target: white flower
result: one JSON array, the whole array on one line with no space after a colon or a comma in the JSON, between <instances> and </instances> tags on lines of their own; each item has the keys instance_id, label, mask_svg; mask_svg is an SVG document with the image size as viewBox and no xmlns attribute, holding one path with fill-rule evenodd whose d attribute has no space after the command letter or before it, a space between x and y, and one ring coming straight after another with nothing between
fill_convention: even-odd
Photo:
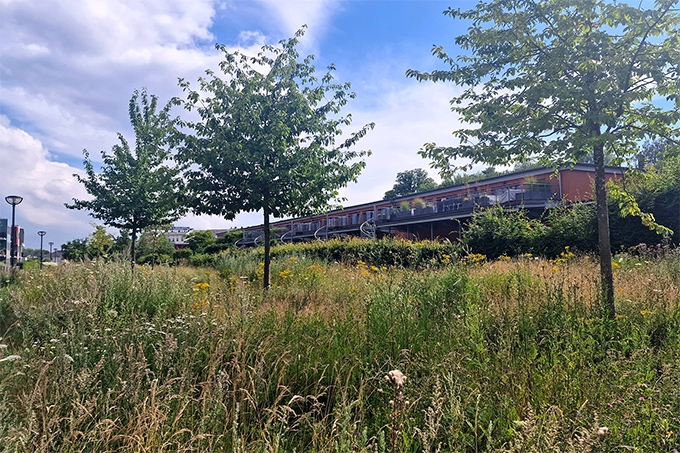
<instances>
[{"instance_id":1,"label":"white flower","mask_svg":"<svg viewBox=\"0 0 680 453\"><path fill-rule=\"evenodd\" d=\"M603 440L607 435L609 430L608 427L600 427L597 431L597 436L599 440Z\"/></svg>"},{"instance_id":2,"label":"white flower","mask_svg":"<svg viewBox=\"0 0 680 453\"><path fill-rule=\"evenodd\" d=\"M389 378L400 388L403 387L404 383L405 383L406 377L401 371L397 370L393 370L388 373Z\"/></svg>"},{"instance_id":3,"label":"white flower","mask_svg":"<svg viewBox=\"0 0 680 453\"><path fill-rule=\"evenodd\" d=\"M17 355L11 355L1 359L0 358L0 362L10 361L14 361L22 359L21 358L21 356Z\"/></svg>"}]
</instances>

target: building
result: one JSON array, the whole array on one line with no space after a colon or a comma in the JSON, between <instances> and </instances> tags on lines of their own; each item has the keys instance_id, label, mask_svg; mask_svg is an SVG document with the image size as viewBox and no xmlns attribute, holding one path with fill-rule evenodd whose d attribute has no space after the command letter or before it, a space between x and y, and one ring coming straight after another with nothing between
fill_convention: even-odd
<instances>
[{"instance_id":1,"label":"building","mask_svg":"<svg viewBox=\"0 0 680 453\"><path fill-rule=\"evenodd\" d=\"M555 169L542 167L451 186L391 199L375 201L331 211L325 214L284 220L271 223L272 237L277 237L283 242L305 241L335 237L353 236L374 238L389 235L411 239L454 239L460 237L461 224L471 218L473 211L477 208L499 204L510 209L525 209L537 217L545 210L558 205L592 200L595 174L594 166L590 164L576 164L572 166ZM261 244L264 234L262 225L244 228L243 238L237 244L244 246ZM626 169L619 167L606 167L606 180L622 177Z\"/></svg>"},{"instance_id":2,"label":"building","mask_svg":"<svg viewBox=\"0 0 680 453\"><path fill-rule=\"evenodd\" d=\"M21 261L24 245L24 229L15 225L15 234L12 234L11 227L11 223L6 219L0 219L0 266L9 266L11 261L12 243L14 241L16 248L16 261L17 263Z\"/></svg>"},{"instance_id":3,"label":"building","mask_svg":"<svg viewBox=\"0 0 680 453\"><path fill-rule=\"evenodd\" d=\"M190 227L172 226L166 233L167 238L173 245L177 249L185 249L188 245L186 241L186 235L194 230Z\"/></svg>"},{"instance_id":4,"label":"building","mask_svg":"<svg viewBox=\"0 0 680 453\"><path fill-rule=\"evenodd\" d=\"M10 264L8 258L10 256L11 250L11 244L9 238L11 236L10 231L11 227L8 222L8 219L0 219L0 267L4 267Z\"/></svg>"}]
</instances>

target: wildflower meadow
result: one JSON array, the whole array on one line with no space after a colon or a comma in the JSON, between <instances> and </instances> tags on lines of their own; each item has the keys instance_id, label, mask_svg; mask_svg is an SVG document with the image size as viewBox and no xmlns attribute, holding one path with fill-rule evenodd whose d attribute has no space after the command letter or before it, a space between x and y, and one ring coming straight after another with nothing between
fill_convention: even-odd
<instances>
[{"instance_id":1,"label":"wildflower meadow","mask_svg":"<svg viewBox=\"0 0 680 453\"><path fill-rule=\"evenodd\" d=\"M226 255L207 266L137 266L133 272L125 261L72 263L2 275L0 290L0 452L391 452L676 452L680 447L680 251L631 251L615 256L617 319L609 322L600 311L597 260L568 248L551 260L526 254L489 260L483 255L469 255L448 247L414 243L400 246L414 259L401 259L396 252L352 255L309 253L310 245L273 249L272 288L261 290L262 266L257 251Z\"/></svg>"}]
</instances>

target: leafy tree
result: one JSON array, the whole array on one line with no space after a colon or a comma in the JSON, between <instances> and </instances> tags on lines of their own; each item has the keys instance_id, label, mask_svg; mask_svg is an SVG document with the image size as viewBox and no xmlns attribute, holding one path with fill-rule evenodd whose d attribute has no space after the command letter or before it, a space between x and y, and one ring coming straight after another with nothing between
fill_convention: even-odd
<instances>
[{"instance_id":1,"label":"leafy tree","mask_svg":"<svg viewBox=\"0 0 680 453\"><path fill-rule=\"evenodd\" d=\"M462 158L497 165L533 159L545 165L556 165L577 161L591 151L596 169L595 188L596 193L601 276L605 312L613 320L615 312L608 211L605 183L604 160L607 153L617 157L630 155L641 139L648 137L678 137L677 123L680 118L680 74L679 15L673 9L678 0L657 0L652 10L598 0L499 0L479 3L475 9L467 11L449 9L444 14L472 22L467 34L457 37L455 42L464 50L457 58L447 54L443 47L434 47L433 54L451 65L451 69L423 73L410 69L406 75L422 80L449 81L469 88L452 100L453 110L474 127L455 131L461 143L453 147L439 147L435 144L426 144L421 154L432 159L434 166L447 171L453 159ZM673 105L665 109L651 102L654 96L665 97Z\"/></svg>"},{"instance_id":2,"label":"leafy tree","mask_svg":"<svg viewBox=\"0 0 680 453\"><path fill-rule=\"evenodd\" d=\"M129 255L131 246L131 240L129 235L126 230L121 230L118 236L114 237L114 243L111 249L111 252L116 253L125 254Z\"/></svg>"},{"instance_id":3,"label":"leafy tree","mask_svg":"<svg viewBox=\"0 0 680 453\"><path fill-rule=\"evenodd\" d=\"M183 161L193 165L187 173L193 212L220 215L230 220L239 212L262 211L264 221L264 287L269 287L271 217L308 215L326 208L330 200L337 199L338 189L356 180L365 163L359 159L369 153L350 149L373 125L366 125L336 145L336 139L342 132L340 127L351 125L351 115L340 116L341 108L354 96L348 83L340 84L332 83L334 66L329 67L326 74L317 79L312 55L300 60L296 47L302 30L292 38L280 42L280 47L265 45L261 53L252 58L237 52L231 53L222 45L216 47L224 53L224 59L220 64L224 79L208 70L207 77L199 79L200 92L192 90L188 82L181 80L180 85L189 94L184 106L199 113L200 121L185 124L195 132L185 138L185 146L180 155Z\"/></svg>"},{"instance_id":4,"label":"leafy tree","mask_svg":"<svg viewBox=\"0 0 680 453\"><path fill-rule=\"evenodd\" d=\"M227 231L224 235L216 239L216 242L220 244L225 244L234 245L239 240L243 238L243 230L230 230L232 231Z\"/></svg>"},{"instance_id":5,"label":"leafy tree","mask_svg":"<svg viewBox=\"0 0 680 453\"><path fill-rule=\"evenodd\" d=\"M67 260L74 261L80 261L84 260L87 252L87 239L75 239L73 240L61 245L62 257Z\"/></svg>"},{"instance_id":6,"label":"leafy tree","mask_svg":"<svg viewBox=\"0 0 680 453\"><path fill-rule=\"evenodd\" d=\"M639 163L638 168L642 169L646 169L659 163L667 157L679 156L680 147L666 140L647 140L642 144L640 152L637 157Z\"/></svg>"},{"instance_id":7,"label":"leafy tree","mask_svg":"<svg viewBox=\"0 0 680 453\"><path fill-rule=\"evenodd\" d=\"M404 171L397 174L396 181L392 189L385 193L384 199L386 199L408 195L437 188L437 183L430 177L424 169L416 168L416 169Z\"/></svg>"},{"instance_id":8,"label":"leafy tree","mask_svg":"<svg viewBox=\"0 0 680 453\"><path fill-rule=\"evenodd\" d=\"M22 252L23 256L40 256L41 251L38 249L28 248L24 247ZM43 255L45 255L49 253L49 251L47 250L43 250Z\"/></svg>"},{"instance_id":9,"label":"leafy tree","mask_svg":"<svg viewBox=\"0 0 680 453\"><path fill-rule=\"evenodd\" d=\"M135 244L139 233L145 228L167 224L179 218L185 210L180 199L183 187L179 169L168 166L167 162L174 146L175 122L170 116L170 110L174 100L157 112L157 96L148 96L146 91L135 91L129 103L129 115L136 137L135 146L133 151L122 134L118 134L120 144L113 146L111 155L101 151L104 165L101 173L97 174L86 149L84 163L87 177L75 176L93 198L89 200L73 200L73 204L65 204L68 209L88 209L91 216L101 220L107 225L131 232L131 265L134 270Z\"/></svg>"},{"instance_id":10,"label":"leafy tree","mask_svg":"<svg viewBox=\"0 0 680 453\"><path fill-rule=\"evenodd\" d=\"M189 248L195 253L203 253L206 247L210 245L215 243L215 239L213 233L207 230L196 230L192 231L186 235L185 240Z\"/></svg>"},{"instance_id":11,"label":"leafy tree","mask_svg":"<svg viewBox=\"0 0 680 453\"><path fill-rule=\"evenodd\" d=\"M163 228L151 228L146 230L140 235L138 250L138 261L143 262L151 262L152 266L157 263L167 262L171 260L175 250L174 246L167 237Z\"/></svg>"},{"instance_id":12,"label":"leafy tree","mask_svg":"<svg viewBox=\"0 0 680 453\"><path fill-rule=\"evenodd\" d=\"M440 187L447 187L453 185L463 184L502 175L509 173L508 171L497 171L492 165L483 170L475 173L467 174L468 173L460 174L450 174L445 176L440 185Z\"/></svg>"},{"instance_id":13,"label":"leafy tree","mask_svg":"<svg viewBox=\"0 0 680 453\"><path fill-rule=\"evenodd\" d=\"M543 167L540 163L529 160L522 162L518 162L514 165L513 170L513 172L517 172L530 170L533 169Z\"/></svg>"},{"instance_id":14,"label":"leafy tree","mask_svg":"<svg viewBox=\"0 0 680 453\"><path fill-rule=\"evenodd\" d=\"M101 257L106 258L114 245L114 236L106 231L105 226L93 224L91 224L96 230L88 236L87 243L87 254L90 258Z\"/></svg>"},{"instance_id":15,"label":"leafy tree","mask_svg":"<svg viewBox=\"0 0 680 453\"><path fill-rule=\"evenodd\" d=\"M674 156L670 153L666 153L667 157L657 160L655 165L649 166L645 172L631 170L627 174L625 179L621 185L616 187L610 187L610 199L619 204L618 215L612 218L612 245L628 247L643 243L651 244L659 242L659 235L653 232L660 232L667 236L673 236L680 244L680 156Z\"/></svg>"}]
</instances>

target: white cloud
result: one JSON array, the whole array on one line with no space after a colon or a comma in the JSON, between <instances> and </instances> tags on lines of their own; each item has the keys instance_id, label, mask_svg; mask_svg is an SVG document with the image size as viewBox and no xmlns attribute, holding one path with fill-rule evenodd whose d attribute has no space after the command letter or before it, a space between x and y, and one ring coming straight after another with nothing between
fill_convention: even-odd
<instances>
[{"instance_id":1,"label":"white cloud","mask_svg":"<svg viewBox=\"0 0 680 453\"><path fill-rule=\"evenodd\" d=\"M83 198L88 195L72 174L83 172L66 164L52 161L48 152L41 142L25 132L10 125L9 121L5 116L0 116L0 164L3 174L1 191L3 195L17 194L25 198L21 204L21 214L23 221L42 226L46 228L51 226L66 229L82 227L84 216L64 208L64 202L70 202L72 198Z\"/></svg>"},{"instance_id":2,"label":"white cloud","mask_svg":"<svg viewBox=\"0 0 680 453\"><path fill-rule=\"evenodd\" d=\"M117 142L116 131L131 139L127 106L133 90L145 87L162 102L181 94L176 79L181 76L194 84L207 68L215 69L223 56L212 48L217 38L212 33L217 7L238 16L245 9L258 16L258 28L250 23L247 30L237 28L230 46L238 46L246 53L254 54L265 44L290 36L304 24L309 26L300 49L302 54L318 52L319 37L332 26L331 18L342 6L343 0L260 0L249 2L225 0L47 0L40 2L0 0L2 4L2 39L0 43L0 163L3 173L0 183L4 194L14 191L25 196L21 214L36 224L64 225L64 241L86 236L91 230L85 214L66 210L62 203L86 196L83 187L70 175L78 170L55 160L82 157L82 149L87 148L94 159ZM357 146L374 151L359 182L342 191L352 205L379 199L392 185L397 172L418 167L427 168L429 163L418 156L417 152L426 140L452 145L456 119L450 111L448 102L457 92L451 85L418 84L403 77L402 61L392 55L388 60L365 54L366 68L355 74L338 74L338 80L350 80L367 95L348 105L346 110L354 115L353 131L370 121L377 125ZM260 213L244 213L231 223L217 217L189 217L177 223L199 228L218 228L262 223Z\"/></svg>"},{"instance_id":3,"label":"white cloud","mask_svg":"<svg viewBox=\"0 0 680 453\"><path fill-rule=\"evenodd\" d=\"M314 47L314 44L328 26L333 15L339 8L342 2L341 0L259 0L264 6L264 12L271 16L272 22L279 25L279 31L285 36L292 36L303 24L308 26L305 39L302 43L303 50L309 50L308 47Z\"/></svg>"},{"instance_id":4,"label":"white cloud","mask_svg":"<svg viewBox=\"0 0 680 453\"><path fill-rule=\"evenodd\" d=\"M357 204L382 199L384 192L392 188L397 173L415 168L424 168L437 180L436 171L430 169L428 161L416 154L426 142L434 142L442 146L454 146L457 142L452 133L460 124L459 118L450 111L450 100L461 91L453 85L409 82L397 84L385 80L382 84L384 91L377 105L365 106L360 110L353 110L350 103L347 110L353 112L353 125L356 129L367 122L375 122L375 129L358 142L358 148L372 150L373 154L367 161L367 165L358 182L341 191L342 195L348 199L349 204Z\"/></svg>"},{"instance_id":5,"label":"white cloud","mask_svg":"<svg viewBox=\"0 0 680 453\"><path fill-rule=\"evenodd\" d=\"M116 140L115 131L127 132L127 102L135 89L146 87L163 102L180 93L177 83L178 76L194 80L208 67L214 67L220 56L212 48L215 38L209 30L214 12L212 0L198 0L190 2L179 0L125 0L104 2L85 0L62 0L41 2L11 2L3 6L3 38L0 48L3 56L0 71L3 83L0 89L3 112L20 121L21 127L42 141L53 152L78 157L82 149L108 149Z\"/></svg>"}]
</instances>

